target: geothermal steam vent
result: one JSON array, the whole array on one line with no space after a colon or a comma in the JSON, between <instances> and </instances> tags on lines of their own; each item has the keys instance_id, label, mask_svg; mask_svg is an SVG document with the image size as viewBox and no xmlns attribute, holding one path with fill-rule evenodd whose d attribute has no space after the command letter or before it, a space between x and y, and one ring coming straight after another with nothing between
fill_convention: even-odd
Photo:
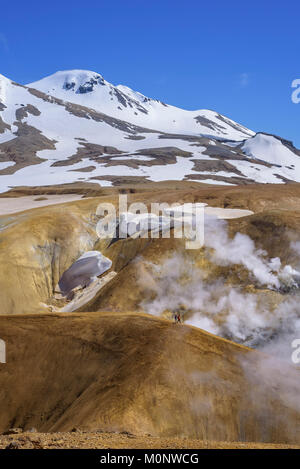
<instances>
[{"instance_id":1,"label":"geothermal steam vent","mask_svg":"<svg viewBox=\"0 0 300 469\"><path fill-rule=\"evenodd\" d=\"M60 279L58 284L61 292L64 296L69 296L72 291L73 290L78 287L87 287L94 279L108 270L109 270L112 264L111 260L107 258L97 251L88 251L76 260L63 274Z\"/></svg>"}]
</instances>

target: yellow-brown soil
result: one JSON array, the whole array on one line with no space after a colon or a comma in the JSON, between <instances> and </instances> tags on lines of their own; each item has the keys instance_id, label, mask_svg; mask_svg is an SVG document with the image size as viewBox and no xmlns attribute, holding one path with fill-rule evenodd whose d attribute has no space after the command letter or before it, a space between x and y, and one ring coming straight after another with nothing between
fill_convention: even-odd
<instances>
[{"instance_id":1,"label":"yellow-brown soil","mask_svg":"<svg viewBox=\"0 0 300 469\"><path fill-rule=\"evenodd\" d=\"M138 259L159 263L175 252L192 259L206 272L208 278L225 277L229 285L241 284L245 289L253 289L240 269L235 271L209 264L200 251L186 252L182 240L166 239L120 240L109 247L109 240L98 241L95 231L96 209L101 201L117 203L119 192L128 193L130 202L205 202L214 207L236 208L252 210L255 214L228 222L231 236L238 231L247 234L271 256L279 256L287 263L294 259L288 244L295 239L300 227L300 184L274 185L253 185L234 187L210 186L197 183L168 182L106 188L67 185L48 188L25 188L12 191L8 196L78 193L92 198L0 217L0 337L7 343L7 364L0 363L0 432L12 427L37 428L40 433L0 436L0 448L15 440L23 447L102 447L186 448L261 447L266 443L275 445L300 444L300 414L298 400L299 371L284 364L277 371L261 366L266 358L262 354L191 327L174 324L168 320L143 314L138 307L146 292L136 280L145 274L143 262ZM113 268L119 275L79 312L70 314L46 313L41 303L50 303L57 283L61 275L83 252L97 248L113 261ZM71 433L74 426L81 430Z\"/></svg>"},{"instance_id":2,"label":"yellow-brown soil","mask_svg":"<svg viewBox=\"0 0 300 469\"><path fill-rule=\"evenodd\" d=\"M43 432L71 431L74 426L87 431L118 432L127 431L138 436L175 437L185 437L189 439L299 444L300 414L285 397L285 386L290 373L296 373L285 366L280 380L276 375L276 387L270 375L256 377L263 355L190 326L178 325L166 320L138 313L115 314L105 313L74 313L55 315L25 315L2 316L0 322L0 336L7 343L7 364L1 364L0 385L0 432L12 427L28 429L34 427Z\"/></svg>"},{"instance_id":3,"label":"yellow-brown soil","mask_svg":"<svg viewBox=\"0 0 300 469\"><path fill-rule=\"evenodd\" d=\"M0 280L1 291L6 293L0 296L0 314L37 312L41 310L41 303L48 303L53 295L57 282L62 274L85 250L98 249L115 262L113 268L127 278L133 277L135 283L136 277L128 263L141 253L148 258L170 255L172 251L183 248L181 240L122 240L107 249L108 241L97 242L95 213L99 202L110 202L117 204L119 191L130 189L100 188L101 196L69 203L39 208L21 213L0 217L0 261L1 265ZM254 185L234 187L207 186L196 183L168 183L144 184L143 189L129 194L128 203L141 201L147 204L154 202L205 202L213 206L249 209L255 211L254 215L229 221L230 230L232 234L237 231L248 233L257 244L267 250L270 256L280 256L283 261L289 262L292 255L288 244L300 229L300 184L276 185ZM110 305L107 300L108 295L103 303L103 294L89 310L105 309L135 309L140 299L136 297L126 305L117 305L113 297L121 298L118 289L111 295L112 301ZM22 195L42 191L28 188L23 190ZM55 193L64 193L66 186L60 186ZM131 292L136 287L127 282L127 290ZM81 188L89 196L87 189Z\"/></svg>"}]
</instances>

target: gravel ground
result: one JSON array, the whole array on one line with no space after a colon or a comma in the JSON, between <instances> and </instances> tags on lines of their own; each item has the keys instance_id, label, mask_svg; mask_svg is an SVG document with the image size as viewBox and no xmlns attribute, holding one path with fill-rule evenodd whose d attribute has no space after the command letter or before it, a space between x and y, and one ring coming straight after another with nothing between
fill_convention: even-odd
<instances>
[{"instance_id":1,"label":"gravel ground","mask_svg":"<svg viewBox=\"0 0 300 469\"><path fill-rule=\"evenodd\" d=\"M28 432L6 435L0 435L0 449L103 449L190 449L247 449L251 448L256 449L300 448L300 446L273 444L229 442L204 441L195 439L162 438L147 436L136 436L129 433L116 433L86 432L76 431L67 433L48 433Z\"/></svg>"}]
</instances>

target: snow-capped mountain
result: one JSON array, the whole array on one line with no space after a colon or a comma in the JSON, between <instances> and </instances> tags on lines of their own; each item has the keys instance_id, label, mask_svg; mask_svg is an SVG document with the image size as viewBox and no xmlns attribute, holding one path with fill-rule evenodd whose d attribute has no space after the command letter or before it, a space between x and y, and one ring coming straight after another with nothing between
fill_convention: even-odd
<instances>
[{"instance_id":1,"label":"snow-capped mountain","mask_svg":"<svg viewBox=\"0 0 300 469\"><path fill-rule=\"evenodd\" d=\"M10 187L51 185L75 182L97 182L102 185L170 180L189 180L222 184L245 184L253 182L283 183L289 181L300 181L300 152L289 142L278 137L261 133L256 134L214 111L185 111L148 98L125 87L115 87L93 72L71 71L58 73L28 86L20 85L0 75L0 191L5 193Z\"/></svg>"},{"instance_id":2,"label":"snow-capped mountain","mask_svg":"<svg viewBox=\"0 0 300 469\"><path fill-rule=\"evenodd\" d=\"M106 81L101 75L90 71L73 70L58 72L39 81L26 85L55 97L91 108L122 120L156 130L173 133L191 133L217 136L229 139L240 140L253 135L252 131L213 111L207 110L187 111L147 97L142 94L122 85L115 86Z\"/></svg>"}]
</instances>

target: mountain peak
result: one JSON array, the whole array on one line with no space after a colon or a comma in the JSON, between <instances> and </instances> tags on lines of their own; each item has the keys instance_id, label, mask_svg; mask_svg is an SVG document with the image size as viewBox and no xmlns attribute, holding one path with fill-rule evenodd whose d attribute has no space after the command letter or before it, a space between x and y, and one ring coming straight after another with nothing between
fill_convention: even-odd
<instances>
[{"instance_id":1,"label":"mountain peak","mask_svg":"<svg viewBox=\"0 0 300 469\"><path fill-rule=\"evenodd\" d=\"M86 70L74 70L59 71L38 81L26 85L32 88L36 88L48 94L61 90L72 91L79 94L91 92L98 85L106 85L107 83L99 73Z\"/></svg>"}]
</instances>

